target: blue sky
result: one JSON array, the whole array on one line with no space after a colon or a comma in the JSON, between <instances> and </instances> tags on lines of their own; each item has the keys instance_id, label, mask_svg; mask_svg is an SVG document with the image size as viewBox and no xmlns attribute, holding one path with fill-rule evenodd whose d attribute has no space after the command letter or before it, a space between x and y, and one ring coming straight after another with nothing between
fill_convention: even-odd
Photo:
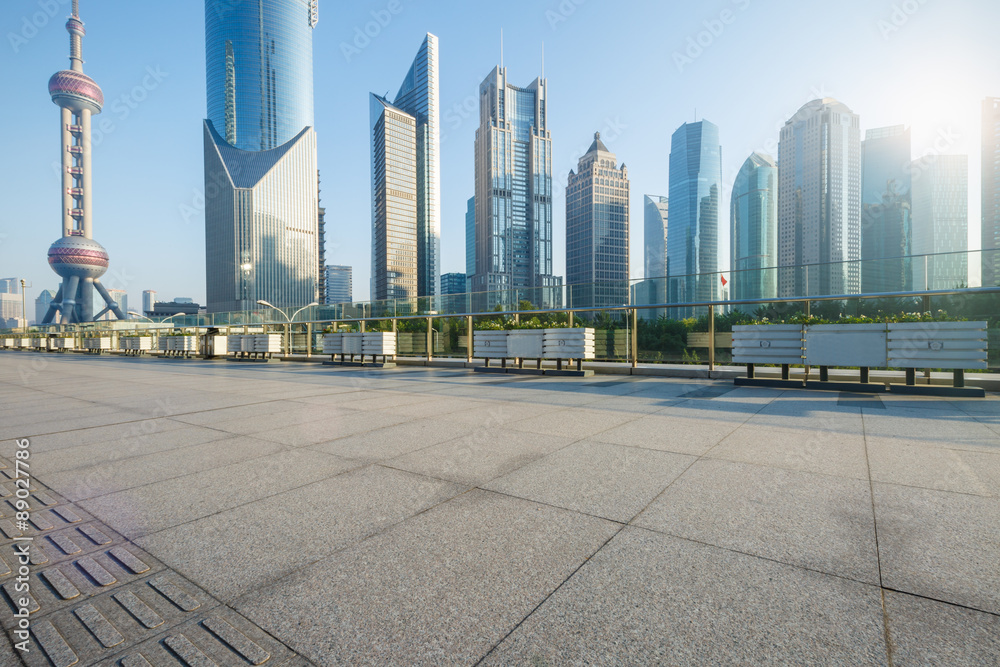
<instances>
[{"instance_id":1,"label":"blue sky","mask_svg":"<svg viewBox=\"0 0 1000 667\"><path fill-rule=\"evenodd\" d=\"M367 297L370 248L368 92L395 93L426 31L441 39L443 270L464 271L464 212L473 190L473 140L478 119L477 86L500 59L500 28L504 28L505 62L512 80L524 86L539 74L544 43L557 188L554 210L556 272L564 273L565 179L597 130L629 169L632 197L631 273L638 278L642 270L642 194L667 194L670 135L682 122L705 118L721 126L724 186L729 188L741 164L752 151L776 152L778 129L802 104L818 96L835 96L861 115L862 130L901 123L913 127L915 158L932 151L970 154L970 234L978 248L979 210L979 101L1000 94L998 26L1000 5L993 0L840 0L836 2L773 0L712 0L707 2L579 0L437 1L426 0L320 1L320 21L315 34L316 126L328 224L328 262L354 266L355 299ZM121 2L81 0L81 12L89 34L83 45L87 71L106 92L105 131L95 134L95 236L112 254L106 285L127 289L134 305L143 289L155 289L163 299L185 296L204 301L202 122L205 112L203 1ZM58 282L46 263L46 249L59 235L58 112L46 93L50 74L67 66L69 0L5 0L0 7L0 73L3 83L4 158L0 163L0 277L19 276L32 281L29 298ZM720 232L728 244L728 196ZM376 37L354 41L367 27Z\"/></svg>"}]
</instances>

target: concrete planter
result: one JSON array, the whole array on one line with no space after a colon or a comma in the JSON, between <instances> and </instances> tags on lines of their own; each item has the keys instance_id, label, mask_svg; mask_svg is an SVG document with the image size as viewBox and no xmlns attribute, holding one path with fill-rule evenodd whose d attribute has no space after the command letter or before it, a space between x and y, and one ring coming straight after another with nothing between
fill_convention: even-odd
<instances>
[{"instance_id":1,"label":"concrete planter","mask_svg":"<svg viewBox=\"0 0 1000 667\"><path fill-rule=\"evenodd\" d=\"M544 340L545 330L537 329L539 330L514 330L507 332L507 353L509 358L534 359L541 359L544 353Z\"/></svg>"},{"instance_id":2,"label":"concrete planter","mask_svg":"<svg viewBox=\"0 0 1000 667\"><path fill-rule=\"evenodd\" d=\"M394 332L364 332L362 339L362 353L367 356L396 356L396 340Z\"/></svg>"},{"instance_id":3,"label":"concrete planter","mask_svg":"<svg viewBox=\"0 0 1000 667\"><path fill-rule=\"evenodd\" d=\"M129 351L150 351L152 348L152 337L122 337L120 340L120 346L122 350Z\"/></svg>"},{"instance_id":4,"label":"concrete planter","mask_svg":"<svg viewBox=\"0 0 1000 667\"><path fill-rule=\"evenodd\" d=\"M48 349L48 342L46 338L31 338L31 347L37 349Z\"/></svg>"},{"instance_id":5,"label":"concrete planter","mask_svg":"<svg viewBox=\"0 0 1000 667\"><path fill-rule=\"evenodd\" d=\"M228 353L228 336L220 335L207 336L206 345L207 349L206 351L209 356L226 356Z\"/></svg>"},{"instance_id":6,"label":"concrete planter","mask_svg":"<svg viewBox=\"0 0 1000 667\"><path fill-rule=\"evenodd\" d=\"M255 334L253 337L253 352L258 353L264 353L273 354L282 352L282 336L279 334Z\"/></svg>"},{"instance_id":7,"label":"concrete planter","mask_svg":"<svg viewBox=\"0 0 1000 667\"><path fill-rule=\"evenodd\" d=\"M198 337L193 335L187 335L183 336L173 336L165 337L167 342L166 351L179 352L194 353L198 351Z\"/></svg>"},{"instance_id":8,"label":"concrete planter","mask_svg":"<svg viewBox=\"0 0 1000 667\"><path fill-rule=\"evenodd\" d=\"M739 364L763 364L790 365L803 363L803 333L801 325L738 325L733 327L733 362Z\"/></svg>"},{"instance_id":9,"label":"concrete planter","mask_svg":"<svg viewBox=\"0 0 1000 667\"><path fill-rule=\"evenodd\" d=\"M339 355L343 353L343 334L339 333L329 333L322 336L322 350L323 354L332 355Z\"/></svg>"},{"instance_id":10,"label":"concrete planter","mask_svg":"<svg viewBox=\"0 0 1000 667\"><path fill-rule=\"evenodd\" d=\"M590 360L595 358L596 347L595 340L595 331L591 328L566 328L562 329L544 329L543 344L543 359L571 359Z\"/></svg>"},{"instance_id":11,"label":"concrete planter","mask_svg":"<svg viewBox=\"0 0 1000 667\"><path fill-rule=\"evenodd\" d=\"M88 350L97 351L112 350L112 342L110 337L102 337L100 338L87 338L83 339L83 349Z\"/></svg>"},{"instance_id":12,"label":"concrete planter","mask_svg":"<svg viewBox=\"0 0 1000 667\"><path fill-rule=\"evenodd\" d=\"M804 331L805 363L812 366L850 366L883 368L887 366L888 360L886 349L887 333L885 324L846 324L844 325L814 325L806 326Z\"/></svg>"},{"instance_id":13,"label":"concrete planter","mask_svg":"<svg viewBox=\"0 0 1000 667\"><path fill-rule=\"evenodd\" d=\"M906 368L976 369L987 370L988 340L986 322L929 322L925 323L892 323L888 325L888 362L891 367Z\"/></svg>"},{"instance_id":14,"label":"concrete planter","mask_svg":"<svg viewBox=\"0 0 1000 667\"><path fill-rule=\"evenodd\" d=\"M364 334L359 332L343 333L343 354L350 355L359 355L363 354L363 348Z\"/></svg>"},{"instance_id":15,"label":"concrete planter","mask_svg":"<svg viewBox=\"0 0 1000 667\"><path fill-rule=\"evenodd\" d=\"M487 330L485 331L474 331L473 336L473 355L476 358L495 359L503 359L508 357L507 350L507 331L501 331Z\"/></svg>"}]
</instances>

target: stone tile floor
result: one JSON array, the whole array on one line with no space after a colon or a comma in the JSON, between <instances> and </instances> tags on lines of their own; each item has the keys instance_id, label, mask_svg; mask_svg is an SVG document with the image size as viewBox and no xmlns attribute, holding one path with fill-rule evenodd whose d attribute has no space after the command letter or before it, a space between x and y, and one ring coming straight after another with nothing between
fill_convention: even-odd
<instances>
[{"instance_id":1,"label":"stone tile floor","mask_svg":"<svg viewBox=\"0 0 1000 667\"><path fill-rule=\"evenodd\" d=\"M15 438L29 438L40 506L24 534L34 536L41 552L33 567L33 643L25 665L261 664L458 665L723 664L1000 665L1000 397L960 400L883 396L858 401L837 393L735 388L727 381L597 376L585 379L482 375L455 369L414 368L362 371L294 363L248 364L0 352L0 493L9 499ZM0 520L0 589L12 582L13 510L4 503ZM10 593L0 593L4 627L11 628ZM136 604L160 618L162 625L140 624ZM18 664L14 653L0 639L0 664ZM164 590L198 601L187 608Z\"/></svg>"}]
</instances>

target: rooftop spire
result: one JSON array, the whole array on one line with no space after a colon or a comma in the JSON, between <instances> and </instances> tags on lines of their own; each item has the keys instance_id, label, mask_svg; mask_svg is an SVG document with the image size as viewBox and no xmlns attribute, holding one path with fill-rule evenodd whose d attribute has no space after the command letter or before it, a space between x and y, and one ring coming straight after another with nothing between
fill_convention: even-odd
<instances>
[{"instance_id":1,"label":"rooftop spire","mask_svg":"<svg viewBox=\"0 0 1000 667\"><path fill-rule=\"evenodd\" d=\"M71 37L70 52L71 69L78 72L83 72L82 45L82 39L85 34L84 25L79 16L79 0L73 0L72 5L72 16L67 20L66 28Z\"/></svg>"}]
</instances>

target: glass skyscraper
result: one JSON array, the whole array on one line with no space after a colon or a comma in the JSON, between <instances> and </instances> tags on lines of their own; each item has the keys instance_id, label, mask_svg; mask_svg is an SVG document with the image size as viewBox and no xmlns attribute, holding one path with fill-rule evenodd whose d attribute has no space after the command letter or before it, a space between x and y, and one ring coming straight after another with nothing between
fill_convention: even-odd
<instances>
[{"instance_id":1,"label":"glass skyscraper","mask_svg":"<svg viewBox=\"0 0 1000 667\"><path fill-rule=\"evenodd\" d=\"M777 294L777 275L774 269L777 265L777 195L778 173L776 164L771 156L755 152L743 164L735 180L731 200L731 291L733 300L748 300L774 298Z\"/></svg>"},{"instance_id":2,"label":"glass skyscraper","mask_svg":"<svg viewBox=\"0 0 1000 667\"><path fill-rule=\"evenodd\" d=\"M981 165L982 185L982 225L981 229L982 243L982 286L1000 286L1000 98L991 97L984 100L982 108Z\"/></svg>"},{"instance_id":3,"label":"glass skyscraper","mask_svg":"<svg viewBox=\"0 0 1000 667\"><path fill-rule=\"evenodd\" d=\"M469 279L474 274L476 269L475 234L475 197L471 197L467 203L467 208L465 218L465 239L466 261L466 274Z\"/></svg>"},{"instance_id":4,"label":"glass skyscraper","mask_svg":"<svg viewBox=\"0 0 1000 667\"><path fill-rule=\"evenodd\" d=\"M629 182L626 166L618 167L616 155L610 152L596 132L593 144L579 160L577 171L569 173L566 195L566 254L567 270L566 281L570 307L595 308L628 305L629 281Z\"/></svg>"},{"instance_id":5,"label":"glass skyscraper","mask_svg":"<svg viewBox=\"0 0 1000 667\"><path fill-rule=\"evenodd\" d=\"M685 123L673 134L669 162L669 233L667 239L667 266L669 273L667 296L668 302L675 303L718 300L719 281L718 245L719 210L722 192L720 129L711 122L703 120L695 123ZM691 310L674 311L676 315L690 316Z\"/></svg>"},{"instance_id":6,"label":"glass skyscraper","mask_svg":"<svg viewBox=\"0 0 1000 667\"><path fill-rule=\"evenodd\" d=\"M912 289L913 275L910 257L913 253L911 215L911 178L909 166L911 155L910 131L902 125L869 130L862 145L861 216L861 290L865 293L878 293L908 291Z\"/></svg>"},{"instance_id":7,"label":"glass skyscraper","mask_svg":"<svg viewBox=\"0 0 1000 667\"><path fill-rule=\"evenodd\" d=\"M335 265L327 265L325 268L326 277L325 284L326 290L325 303L329 305L337 305L353 302L353 271L351 266Z\"/></svg>"},{"instance_id":8,"label":"glass skyscraper","mask_svg":"<svg viewBox=\"0 0 1000 667\"><path fill-rule=\"evenodd\" d=\"M496 67L480 85L480 123L475 140L476 270L472 280L472 291L493 293L479 306L491 308L504 300L501 289L509 296L516 289L520 300L528 300L537 306L557 306L560 280L553 275L552 192L552 157L551 135L548 129L547 81L539 77L524 89L508 83L506 68Z\"/></svg>"},{"instance_id":9,"label":"glass skyscraper","mask_svg":"<svg viewBox=\"0 0 1000 667\"><path fill-rule=\"evenodd\" d=\"M968 259L968 235L969 155L933 155L914 161L911 166L913 199L913 250L916 257L912 266L915 289L951 289L969 284Z\"/></svg>"},{"instance_id":10,"label":"glass skyscraper","mask_svg":"<svg viewBox=\"0 0 1000 667\"><path fill-rule=\"evenodd\" d=\"M778 165L778 236L779 296L857 294L861 288L860 263L861 252L860 151L860 118L845 105L832 98L823 98L806 103L780 130ZM800 265L812 265L803 270Z\"/></svg>"},{"instance_id":11,"label":"glass skyscraper","mask_svg":"<svg viewBox=\"0 0 1000 667\"><path fill-rule=\"evenodd\" d=\"M666 248L668 233L668 197L651 195L644 195L644 279L664 279L668 274L666 263Z\"/></svg>"},{"instance_id":12,"label":"glass skyscraper","mask_svg":"<svg viewBox=\"0 0 1000 667\"><path fill-rule=\"evenodd\" d=\"M313 127L313 82L312 31L316 24L318 0L205 0L208 117L204 124L205 166L207 311L243 311L257 308L260 299L279 307L301 306L320 299L320 223L315 131Z\"/></svg>"}]
</instances>

